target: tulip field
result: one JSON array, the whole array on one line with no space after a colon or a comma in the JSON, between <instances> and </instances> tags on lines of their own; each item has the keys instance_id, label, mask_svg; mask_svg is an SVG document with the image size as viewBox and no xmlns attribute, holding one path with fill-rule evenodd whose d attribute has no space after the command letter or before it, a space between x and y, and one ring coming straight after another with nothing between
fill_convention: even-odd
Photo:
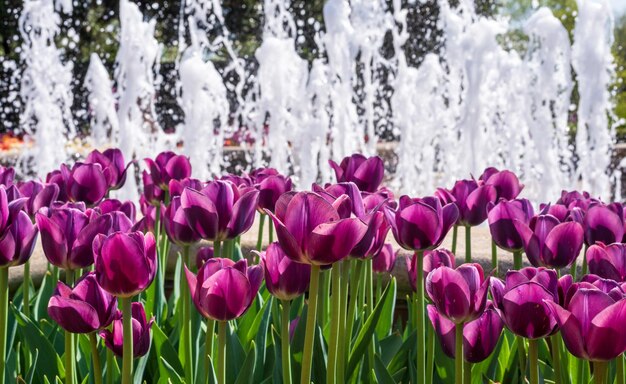
<instances>
[{"instance_id":1,"label":"tulip field","mask_svg":"<svg viewBox=\"0 0 626 384\"><path fill-rule=\"evenodd\" d=\"M331 164L337 183L296 188L289 177L269 168L206 180L194 180L189 158L166 151L142 162L126 162L118 148L91 152L84 160L49 173L46 180L17 180L13 168L0 168L0 383L198 383L422 383L580 383L623 384L626 343L626 256L624 208L620 202L605 202L584 192L567 191L536 207L523 197L523 185L512 171L488 168L476 179L459 180L450 188L439 188L430 196L396 196L384 185L383 159L356 154ZM492 239L491 262L481 265L472 261L471 228L487 225ZM142 168L140 201L120 201L108 196ZM400 247L411 252L405 273L411 286L402 291L391 273ZM49 264L42 282L35 284L29 273L29 260L35 248L40 246ZM240 237L255 225L259 234L255 252L245 251ZM9 290L9 269L24 264L24 280L17 289ZM458 237L465 236L464 260L455 259ZM174 271L165 271L168 257L177 258ZM512 260L513 269L503 271L500 260ZM452 238L451 249L440 248L444 238Z\"/></svg>"}]
</instances>

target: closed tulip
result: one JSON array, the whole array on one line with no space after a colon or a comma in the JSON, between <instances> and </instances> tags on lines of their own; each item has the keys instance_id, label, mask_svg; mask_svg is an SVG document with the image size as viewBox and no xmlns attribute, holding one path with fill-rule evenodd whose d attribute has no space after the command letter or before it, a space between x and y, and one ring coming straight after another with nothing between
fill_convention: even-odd
<instances>
[{"instance_id":1,"label":"closed tulip","mask_svg":"<svg viewBox=\"0 0 626 384\"><path fill-rule=\"evenodd\" d=\"M398 252L393 250L392 244L386 242L380 250L372 259L372 268L374 272L381 273L390 273L394 268Z\"/></svg>"},{"instance_id":2,"label":"closed tulip","mask_svg":"<svg viewBox=\"0 0 626 384\"><path fill-rule=\"evenodd\" d=\"M196 276L185 267L186 277L193 301L198 311L205 317L219 321L226 321L235 319L244 314L256 296L263 279L263 269L261 265L248 267L246 259L235 262L229 259L219 258L213 258L205 262Z\"/></svg>"},{"instance_id":3,"label":"closed tulip","mask_svg":"<svg viewBox=\"0 0 626 384\"><path fill-rule=\"evenodd\" d=\"M179 245L189 245L197 242L200 240L200 236L188 225L184 210L183 210L179 196L175 196L171 201L167 208L163 207L161 211L164 211L163 217L163 221L166 233L170 240L171 241Z\"/></svg>"},{"instance_id":4,"label":"closed tulip","mask_svg":"<svg viewBox=\"0 0 626 384\"><path fill-rule=\"evenodd\" d=\"M262 213L265 208L273 212L275 211L275 206L278 199L281 195L292 190L292 182L290 178L282 175L262 175L264 176L256 178L254 187L259 191L259 195L258 208Z\"/></svg>"},{"instance_id":5,"label":"closed tulip","mask_svg":"<svg viewBox=\"0 0 626 384\"><path fill-rule=\"evenodd\" d=\"M334 171L338 182L353 182L358 186L361 191L370 192L374 192L379 188L384 176L384 165L381 157L375 156L368 158L360 154L355 154L344 158L339 165L333 161L329 160L330 165Z\"/></svg>"},{"instance_id":6,"label":"closed tulip","mask_svg":"<svg viewBox=\"0 0 626 384\"><path fill-rule=\"evenodd\" d=\"M131 201L126 201L122 202L116 199L106 199L97 204L99 205L93 209L96 210L101 214L105 214L115 212L120 212L124 214L129 219L131 223L135 223L136 219L136 209L135 204Z\"/></svg>"},{"instance_id":7,"label":"closed tulip","mask_svg":"<svg viewBox=\"0 0 626 384\"><path fill-rule=\"evenodd\" d=\"M154 181L151 175L145 169L142 173L142 177L143 189L142 196L145 200L145 201L153 206L158 206L163 200L165 195L163 191Z\"/></svg>"},{"instance_id":8,"label":"closed tulip","mask_svg":"<svg viewBox=\"0 0 626 384\"><path fill-rule=\"evenodd\" d=\"M439 199L434 197L427 197L420 199L413 199L403 196L400 200L399 209L395 211L388 207L384 207L384 211L395 238L399 245L406 249L415 251L432 249L439 246L452 226L458 220L458 208L453 204L449 204L442 206Z\"/></svg>"},{"instance_id":9,"label":"closed tulip","mask_svg":"<svg viewBox=\"0 0 626 384\"><path fill-rule=\"evenodd\" d=\"M286 255L294 261L307 264L324 265L329 265L346 257L354 247L363 237L368 227L358 218L341 218L335 207L318 194L313 192L301 192L294 194L284 194L277 203L275 213L265 210L273 219L278 239Z\"/></svg>"},{"instance_id":10,"label":"closed tulip","mask_svg":"<svg viewBox=\"0 0 626 384\"><path fill-rule=\"evenodd\" d=\"M439 314L443 316L457 324L465 323L473 320L479 317L485 309L489 284L489 279L484 279L482 267L478 264L464 264L454 269L444 266L438 267L431 272L426 279L426 292L434 304Z\"/></svg>"},{"instance_id":11,"label":"closed tulip","mask_svg":"<svg viewBox=\"0 0 626 384\"><path fill-rule=\"evenodd\" d=\"M310 273L311 269L310 265L295 262L286 256L279 243L275 242L267 247L266 251L261 253L265 274L266 287L271 294L281 300L291 300L298 297L308 290L310 278Z\"/></svg>"},{"instance_id":12,"label":"closed tulip","mask_svg":"<svg viewBox=\"0 0 626 384\"><path fill-rule=\"evenodd\" d=\"M601 241L605 244L609 244L617 242L621 242L624 236L624 227L623 208L621 204L617 203L608 205L598 204L590 207L584 215L583 224L585 231L585 243L589 246Z\"/></svg>"},{"instance_id":13,"label":"closed tulip","mask_svg":"<svg viewBox=\"0 0 626 384\"><path fill-rule=\"evenodd\" d=\"M475 179L469 180L458 180L450 192L459 210L459 224L466 226L476 226L487 220L487 205L496 201L497 196L497 192L494 186L488 184L480 185Z\"/></svg>"},{"instance_id":14,"label":"closed tulip","mask_svg":"<svg viewBox=\"0 0 626 384\"><path fill-rule=\"evenodd\" d=\"M494 242L501 248L510 251L514 252L522 250L524 245L522 237L517 228L521 224L529 224L533 214L533 209L531 203L525 199L517 199L509 201L502 200L490 208L488 215L489 229Z\"/></svg>"},{"instance_id":15,"label":"closed tulip","mask_svg":"<svg viewBox=\"0 0 626 384\"><path fill-rule=\"evenodd\" d=\"M570 221L568 222L561 222L555 217L549 214L545 214L534 217L528 224L521 221L514 221L514 224L523 241L524 250L531 264L536 267L563 268L571 264L575 261L583 246L584 234L583 227L578 223Z\"/></svg>"},{"instance_id":16,"label":"closed tulip","mask_svg":"<svg viewBox=\"0 0 626 384\"><path fill-rule=\"evenodd\" d=\"M33 224L27 214L22 210L25 200L19 199L8 203L5 188L0 186L0 267L7 267L21 265L25 263L31 256L36 242L38 231L37 227Z\"/></svg>"},{"instance_id":17,"label":"closed tulip","mask_svg":"<svg viewBox=\"0 0 626 384\"><path fill-rule=\"evenodd\" d=\"M435 249L437 250L425 251L423 257L423 279L425 280L430 272L439 267L442 266L453 268L455 267L455 258L451 251L444 249ZM417 276L417 260L418 254L413 254L409 262L407 262L407 267L409 279L413 291L417 290L416 282Z\"/></svg>"},{"instance_id":18,"label":"closed tulip","mask_svg":"<svg viewBox=\"0 0 626 384\"><path fill-rule=\"evenodd\" d=\"M496 191L496 201L501 199L508 200L516 199L524 188L524 185L520 183L518 178L513 172L506 170L500 171L492 167L491 168L487 168L479 178L483 185L489 185L494 187Z\"/></svg>"},{"instance_id":19,"label":"closed tulip","mask_svg":"<svg viewBox=\"0 0 626 384\"><path fill-rule=\"evenodd\" d=\"M178 155L170 151L160 152L154 160L148 158L144 159L150 171L151 178L155 185L164 190L167 190L170 179L182 180L191 176L191 165L189 160L186 156Z\"/></svg>"},{"instance_id":20,"label":"closed tulip","mask_svg":"<svg viewBox=\"0 0 626 384\"><path fill-rule=\"evenodd\" d=\"M464 360L471 363L478 363L483 361L491 355L495 349L499 340L504 324L492 302L488 300L485 310L478 318L465 324L463 328L463 350ZM428 315L442 347L443 352L451 358L455 358L455 338L456 324L445 317L440 315L434 305L428 305L427 309Z\"/></svg>"},{"instance_id":21,"label":"closed tulip","mask_svg":"<svg viewBox=\"0 0 626 384\"><path fill-rule=\"evenodd\" d=\"M557 276L555 271L551 269L527 267L519 271L509 271L506 275L505 283L496 278L492 278L491 291L495 304L500 311L507 328L517 335L530 339L543 338L557 331L557 323L552 311L546 302L551 301L555 303L559 301L559 293Z\"/></svg>"},{"instance_id":22,"label":"closed tulip","mask_svg":"<svg viewBox=\"0 0 626 384\"><path fill-rule=\"evenodd\" d=\"M214 257L214 248L210 246L206 246L204 247L200 247L197 252L196 257L196 266L198 270L199 270L205 262Z\"/></svg>"},{"instance_id":23,"label":"closed tulip","mask_svg":"<svg viewBox=\"0 0 626 384\"><path fill-rule=\"evenodd\" d=\"M151 327L154 322L154 318L147 320L143 305L139 302L135 302L131 303L132 319L133 349L133 357L136 358L143 356L149 352L151 341ZM99 333L104 340L105 344L116 356L123 357L123 327L121 315L118 313L119 318L113 321L111 330L106 329Z\"/></svg>"},{"instance_id":24,"label":"closed tulip","mask_svg":"<svg viewBox=\"0 0 626 384\"><path fill-rule=\"evenodd\" d=\"M549 300L545 303L552 311L560 327L562 337L567 348L574 356L582 359L594 361L607 361L615 358L626 351L626 334L623 330L626 319L626 300L621 292L617 295L604 292L593 285L586 283L574 284L569 290L574 292L569 300L562 306Z\"/></svg>"},{"instance_id":25,"label":"closed tulip","mask_svg":"<svg viewBox=\"0 0 626 384\"><path fill-rule=\"evenodd\" d=\"M67 190L67 179L68 181L70 171L66 164L61 164L58 170L54 170L48 173L46 177L46 183L53 184L57 185L59 189L59 194L56 199L59 201L65 202L69 201Z\"/></svg>"},{"instance_id":26,"label":"closed tulip","mask_svg":"<svg viewBox=\"0 0 626 384\"><path fill-rule=\"evenodd\" d=\"M4 186L7 188L13 185L15 174L15 169L12 167L8 167L0 166L0 185Z\"/></svg>"},{"instance_id":27,"label":"closed tulip","mask_svg":"<svg viewBox=\"0 0 626 384\"><path fill-rule=\"evenodd\" d=\"M58 323L62 328L71 333L88 333L96 331L109 326L117 314L117 301L116 297L110 294L100 287L96 280L95 273L91 272L81 278L76 284L74 288L69 287L62 282L58 282L56 289L49 302L48 307L48 313L52 319Z\"/></svg>"},{"instance_id":28,"label":"closed tulip","mask_svg":"<svg viewBox=\"0 0 626 384\"><path fill-rule=\"evenodd\" d=\"M626 244L620 243L615 243L608 245L608 246L602 243L596 243L587 250L586 256L590 273L597 275L603 278L610 279L621 282L626 281Z\"/></svg>"},{"instance_id":29,"label":"closed tulip","mask_svg":"<svg viewBox=\"0 0 626 384\"><path fill-rule=\"evenodd\" d=\"M18 184L18 187L20 194L28 199L25 204L24 209L30 217L34 217L39 210L44 207L48 208L56 201L59 194L59 189L58 185L49 183L44 184L36 180L33 180Z\"/></svg>"},{"instance_id":30,"label":"closed tulip","mask_svg":"<svg viewBox=\"0 0 626 384\"><path fill-rule=\"evenodd\" d=\"M95 164L99 164L101 167L107 183L108 188L111 190L116 190L122 187L126 179L126 166L123 154L121 150L116 148L110 148L102 152L95 150L89 153L85 160L85 163Z\"/></svg>"},{"instance_id":31,"label":"closed tulip","mask_svg":"<svg viewBox=\"0 0 626 384\"><path fill-rule=\"evenodd\" d=\"M94 205L104 198L108 190L108 184L102 168L100 164L88 164L79 162L74 165L71 170L66 181L67 192L68 196L71 201L80 201L89 206Z\"/></svg>"},{"instance_id":32,"label":"closed tulip","mask_svg":"<svg viewBox=\"0 0 626 384\"><path fill-rule=\"evenodd\" d=\"M255 190L251 190L241 195L235 185L226 181L216 180L208 183L206 187L199 191L186 187L181 196L180 201L188 224L201 238L216 241L222 241L228 239L233 239L245 232L252 226L256 210L259 192Z\"/></svg>"},{"instance_id":33,"label":"closed tulip","mask_svg":"<svg viewBox=\"0 0 626 384\"><path fill-rule=\"evenodd\" d=\"M95 270L98 283L106 290L113 295L124 298L131 297L146 289L154 278L157 266L156 251L156 243L154 237L151 233L144 234L140 232L125 233L121 232L116 232L108 236L101 234L96 237L93 243L93 251L95 259Z\"/></svg>"}]
</instances>

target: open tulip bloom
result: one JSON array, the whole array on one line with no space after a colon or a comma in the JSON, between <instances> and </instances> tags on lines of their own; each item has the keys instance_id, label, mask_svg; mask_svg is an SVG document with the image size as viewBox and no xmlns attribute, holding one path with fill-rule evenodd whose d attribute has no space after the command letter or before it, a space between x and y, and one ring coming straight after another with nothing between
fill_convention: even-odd
<instances>
[{"instance_id":1,"label":"open tulip bloom","mask_svg":"<svg viewBox=\"0 0 626 384\"><path fill-rule=\"evenodd\" d=\"M334 161L330 160L329 163L335 173L336 178L338 182L354 182L363 192L374 192L379 188L384 176L384 165L382 160L379 156L375 156L368 158L359 154L354 154L351 156L345 157L338 166Z\"/></svg>"},{"instance_id":2,"label":"open tulip bloom","mask_svg":"<svg viewBox=\"0 0 626 384\"><path fill-rule=\"evenodd\" d=\"M514 254L514 263L515 269L521 269L522 265L522 259L521 252L524 246L524 242L522 236L517 229L521 223L528 225L533 215L533 208L531 203L526 199L519 199L507 201L502 199L496 205L490 204L488 207L488 220L490 232L494 243L499 247Z\"/></svg>"}]
</instances>

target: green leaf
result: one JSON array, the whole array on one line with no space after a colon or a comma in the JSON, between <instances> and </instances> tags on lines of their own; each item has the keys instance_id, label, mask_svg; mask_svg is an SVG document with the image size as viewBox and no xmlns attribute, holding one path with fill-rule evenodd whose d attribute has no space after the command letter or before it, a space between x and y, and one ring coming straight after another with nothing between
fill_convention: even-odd
<instances>
[{"instance_id":1,"label":"green leaf","mask_svg":"<svg viewBox=\"0 0 626 384\"><path fill-rule=\"evenodd\" d=\"M374 368L375 375L377 380L374 381L383 384L394 384L396 383L387 369L385 365L382 361L379 355L375 355Z\"/></svg>"},{"instance_id":2,"label":"green leaf","mask_svg":"<svg viewBox=\"0 0 626 384\"><path fill-rule=\"evenodd\" d=\"M251 348L256 348L256 363L254 371L254 382L260 382L263 378L263 368L266 358L266 341L271 311L270 310L273 306L277 306L277 301L276 303L272 296L265 304L257 316L258 320L255 320L252 329L256 328L255 338L252 344Z\"/></svg>"},{"instance_id":3,"label":"green leaf","mask_svg":"<svg viewBox=\"0 0 626 384\"><path fill-rule=\"evenodd\" d=\"M403 344L402 338L399 334L395 333L380 341L381 359L385 366L389 365L393 358L401 348Z\"/></svg>"},{"instance_id":4,"label":"green leaf","mask_svg":"<svg viewBox=\"0 0 626 384\"><path fill-rule=\"evenodd\" d=\"M159 356L159 368L163 367L165 374L162 375L161 378L167 378L167 382L175 384L184 382L178 373L169 363L163 356Z\"/></svg>"},{"instance_id":5,"label":"green leaf","mask_svg":"<svg viewBox=\"0 0 626 384\"><path fill-rule=\"evenodd\" d=\"M28 318L18 311L11 302L10 306L23 335L31 350L38 349L46 358L41 360L41 364L35 373L39 382L43 382L44 377L54 378L58 375L64 376L64 371L63 364L61 360L50 342L36 325Z\"/></svg>"},{"instance_id":6,"label":"green leaf","mask_svg":"<svg viewBox=\"0 0 626 384\"><path fill-rule=\"evenodd\" d=\"M230 324L227 324L227 329L226 344L227 342L226 374L227 382L233 382L237 376L242 365L244 357L246 354L244 349L235 331L234 333Z\"/></svg>"},{"instance_id":7,"label":"green leaf","mask_svg":"<svg viewBox=\"0 0 626 384\"><path fill-rule=\"evenodd\" d=\"M396 284L393 284L392 291L387 297L383 302L383 306L381 314L379 319L376 325L376 334L378 339L382 339L388 335L392 329L395 309L396 297L397 294L396 289ZM390 280L386 288L388 288L392 285Z\"/></svg>"},{"instance_id":8,"label":"green leaf","mask_svg":"<svg viewBox=\"0 0 626 384\"><path fill-rule=\"evenodd\" d=\"M33 377L38 365L39 350L37 349L36 348L31 356L32 358L32 364L26 376L25 381L27 383L32 383Z\"/></svg>"},{"instance_id":9,"label":"green leaf","mask_svg":"<svg viewBox=\"0 0 626 384\"><path fill-rule=\"evenodd\" d=\"M316 331L313 346L312 377L312 381L317 384L326 384L327 356L324 340L320 326L316 326Z\"/></svg>"},{"instance_id":10,"label":"green leaf","mask_svg":"<svg viewBox=\"0 0 626 384\"><path fill-rule=\"evenodd\" d=\"M154 353L159 359L159 372L162 376L168 374L171 368L179 377L184 375L184 369L178 357L177 353L171 344L167 336L155 322L152 326L153 340L154 344L151 353ZM167 366L161 363L164 361L167 363Z\"/></svg>"},{"instance_id":11,"label":"green leaf","mask_svg":"<svg viewBox=\"0 0 626 384\"><path fill-rule=\"evenodd\" d=\"M44 318L48 318L47 308L50 298L54 294L55 284L54 278L49 272L45 272L44 276L36 296L33 311L33 317L35 321L39 321L39 320Z\"/></svg>"},{"instance_id":12,"label":"green leaf","mask_svg":"<svg viewBox=\"0 0 626 384\"><path fill-rule=\"evenodd\" d=\"M255 380L255 375L256 353L255 342L251 340L251 346L250 350L235 382L235 384L241 384L259 382Z\"/></svg>"},{"instance_id":13,"label":"green leaf","mask_svg":"<svg viewBox=\"0 0 626 384\"><path fill-rule=\"evenodd\" d=\"M384 292L380 300L369 317L368 318L359 332L356 339L354 346L350 352L348 365L346 373L347 373L347 377L351 377L366 350L369 343L372 342L372 337L381 314L388 298L393 295L395 296L396 284L395 278L392 278L387 288Z\"/></svg>"}]
</instances>

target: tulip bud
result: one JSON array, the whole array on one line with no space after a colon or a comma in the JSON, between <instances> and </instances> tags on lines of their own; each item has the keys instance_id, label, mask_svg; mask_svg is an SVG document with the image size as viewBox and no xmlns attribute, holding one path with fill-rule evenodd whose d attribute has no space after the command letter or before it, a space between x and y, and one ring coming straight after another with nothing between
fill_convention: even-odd
<instances>
[{"instance_id":1,"label":"tulip bud","mask_svg":"<svg viewBox=\"0 0 626 384\"><path fill-rule=\"evenodd\" d=\"M389 273L393 270L397 256L399 250L394 252L392 245L386 242L380 250L372 259L372 268L374 272L381 273Z\"/></svg>"},{"instance_id":2,"label":"tulip bud","mask_svg":"<svg viewBox=\"0 0 626 384\"><path fill-rule=\"evenodd\" d=\"M621 243L615 243L607 246L602 243L597 243L588 248L586 255L590 273L600 276L600 277L610 279L621 282L626 281L626 245Z\"/></svg>"},{"instance_id":3,"label":"tulip bud","mask_svg":"<svg viewBox=\"0 0 626 384\"><path fill-rule=\"evenodd\" d=\"M191 177L191 165L188 158L184 156L176 154L172 152L166 151L167 152L162 152L153 160L148 158L144 159L150 170L150 175L155 185L163 190L167 190L170 179L180 180Z\"/></svg>"},{"instance_id":4,"label":"tulip bud","mask_svg":"<svg viewBox=\"0 0 626 384\"><path fill-rule=\"evenodd\" d=\"M163 207L162 210L164 212L163 221L166 233L170 240L176 244L183 246L192 244L197 242L201 239L194 230L188 225L184 211L181 205L180 197L176 196L172 200L167 208Z\"/></svg>"},{"instance_id":5,"label":"tulip bud","mask_svg":"<svg viewBox=\"0 0 626 384\"><path fill-rule=\"evenodd\" d=\"M149 352L151 341L151 336L150 331L151 327L154 322L154 318L147 320L143 304L134 301L131 305L132 316L133 344L133 357L137 358L142 356ZM105 344L117 357L123 357L123 319L118 311L119 318L113 321L112 330L105 329L99 334L104 340Z\"/></svg>"},{"instance_id":6,"label":"tulip bud","mask_svg":"<svg viewBox=\"0 0 626 384\"><path fill-rule=\"evenodd\" d=\"M275 242L267 247L266 251L261 253L265 274L266 287L271 294L281 300L292 300L303 294L309 288L310 273L311 269L310 265L295 262L288 258L283 251L279 243Z\"/></svg>"},{"instance_id":7,"label":"tulip bud","mask_svg":"<svg viewBox=\"0 0 626 384\"><path fill-rule=\"evenodd\" d=\"M108 190L108 184L102 168L99 164L76 163L72 168L67 181L67 192L68 196L71 201L81 201L90 206L99 202L106 194Z\"/></svg>"},{"instance_id":8,"label":"tulip bud","mask_svg":"<svg viewBox=\"0 0 626 384\"><path fill-rule=\"evenodd\" d=\"M55 184L44 184L36 180L32 180L19 184L18 188L21 196L28 198L24 208L27 213L30 217L34 217L39 210L44 207L48 208L56 201L59 194L59 187Z\"/></svg>"},{"instance_id":9,"label":"tulip bud","mask_svg":"<svg viewBox=\"0 0 626 384\"><path fill-rule=\"evenodd\" d=\"M377 156L367 158L360 154L355 154L344 158L338 166L333 160L328 160L335 173L337 182L354 182L361 191L370 192L374 192L379 188L384 176L384 165L382 159Z\"/></svg>"},{"instance_id":10,"label":"tulip bud","mask_svg":"<svg viewBox=\"0 0 626 384\"><path fill-rule=\"evenodd\" d=\"M516 227L516 222L520 222L524 224L528 225L533 214L533 209L531 203L525 199L518 199L509 201L502 200L494 206L489 207L488 219L490 232L494 242L501 248L512 252L521 250L524 244L521 236Z\"/></svg>"},{"instance_id":11,"label":"tulip bud","mask_svg":"<svg viewBox=\"0 0 626 384\"><path fill-rule=\"evenodd\" d=\"M111 148L101 152L94 150L88 155L84 163L95 164L99 164L101 167L107 183L108 189L112 190L116 190L122 187L126 179L126 166L123 154L120 149L115 148Z\"/></svg>"}]
</instances>

